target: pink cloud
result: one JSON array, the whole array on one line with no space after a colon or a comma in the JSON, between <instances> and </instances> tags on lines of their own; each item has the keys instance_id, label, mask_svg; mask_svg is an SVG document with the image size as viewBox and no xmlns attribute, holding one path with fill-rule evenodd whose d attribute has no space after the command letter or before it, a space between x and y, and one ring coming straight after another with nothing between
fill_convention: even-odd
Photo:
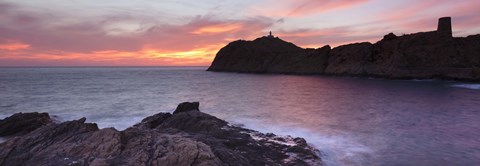
<instances>
[{"instance_id":1,"label":"pink cloud","mask_svg":"<svg viewBox=\"0 0 480 166\"><path fill-rule=\"evenodd\" d=\"M202 14L190 14L195 12L179 9L159 12L155 11L143 11L115 8L108 12L102 12L89 15L84 15L66 10L44 10L16 2L0 2L0 65L15 64L35 64L76 65L156 65L208 65L218 50L229 42L239 39L250 40L263 35L270 29L274 29L274 35L303 47L320 47L327 44L334 46L355 42L367 41L374 42L382 38L386 33L393 32L399 34L435 30L438 17L453 16L454 35L465 35L478 33L480 18L480 2L465 0L452 1L444 0L432 0L418 1L408 0L400 2L386 1L349 0L265 0L252 2L243 9L234 9L232 16L218 13L229 13L221 5L207 10L198 6ZM344 20L351 19L352 12L358 12L359 18L349 25ZM330 22L320 25L314 20L327 20ZM223 12L216 13L220 8ZM154 12L153 16L147 13Z\"/></svg>"},{"instance_id":2,"label":"pink cloud","mask_svg":"<svg viewBox=\"0 0 480 166\"><path fill-rule=\"evenodd\" d=\"M283 30L278 32L277 35L281 38L288 41L292 42L302 47L311 47L316 48L321 47L325 45L329 45L334 47L345 44L355 42L368 42L366 41L374 42L380 39L384 35L377 35L377 33L358 33L359 29L355 29L355 26L343 26L339 27L328 28L314 29L303 29L291 31L287 31Z\"/></svg>"},{"instance_id":3,"label":"pink cloud","mask_svg":"<svg viewBox=\"0 0 480 166\"><path fill-rule=\"evenodd\" d=\"M344 9L358 5L364 4L370 0L279 0L268 0L260 4L253 7L252 8L253 11L261 15L264 15L278 17L299 17L312 15L326 12L335 10Z\"/></svg>"},{"instance_id":4,"label":"pink cloud","mask_svg":"<svg viewBox=\"0 0 480 166\"><path fill-rule=\"evenodd\" d=\"M221 20L213 16L198 16L191 18L189 22L182 24L158 24L129 33L109 34L111 29L105 29L106 26L116 23L141 21L148 18L140 17L136 18L128 15L124 17L120 15L113 17L101 17L96 20L80 20L75 23L61 23L52 26L51 13L31 13L17 11L14 6L8 6L6 24L0 24L0 39L6 39L26 42L28 46L17 43L6 45L0 45L3 56L0 61L4 66L12 62L23 64L19 61L31 62L36 58L39 62L49 61L56 62L51 64L77 65L81 63L90 61L94 64L111 65L123 65L140 63L136 65L202 65L208 65L218 50L233 39L252 37L252 34L260 34L275 21L264 17L255 17L233 20ZM13 54L12 49L30 48ZM73 63L76 58L78 63Z\"/></svg>"},{"instance_id":5,"label":"pink cloud","mask_svg":"<svg viewBox=\"0 0 480 166\"><path fill-rule=\"evenodd\" d=\"M153 27L147 32L143 38L148 45L148 46L158 48L169 48L175 50L183 50L202 47L214 44L226 44L231 41L227 41L224 39L229 39L250 38L262 34L265 29L271 25L274 21L270 19L262 17L249 18L242 20L217 20L208 16L206 17L196 17L186 24L178 26L157 26Z\"/></svg>"},{"instance_id":6,"label":"pink cloud","mask_svg":"<svg viewBox=\"0 0 480 166\"><path fill-rule=\"evenodd\" d=\"M480 2L476 1L464 0L453 1L445 0L427 0L423 1L411 1L400 5L394 10L387 8L376 12L375 15L380 16L369 23L376 24L390 24L390 30L405 33L413 33L421 31L431 31L436 30L437 22L437 18L448 16L452 17L452 23L455 32L455 28L464 29L473 28L478 25L478 21L475 26L476 19L477 21L480 16ZM416 5L412 5L413 2Z\"/></svg>"},{"instance_id":7,"label":"pink cloud","mask_svg":"<svg viewBox=\"0 0 480 166\"><path fill-rule=\"evenodd\" d=\"M345 8L351 7L357 5L368 2L368 0L305 0L301 1L295 0L296 1L291 1L296 3L296 7L291 10L288 12L288 16L301 16L308 15L325 12L327 11Z\"/></svg>"}]
</instances>

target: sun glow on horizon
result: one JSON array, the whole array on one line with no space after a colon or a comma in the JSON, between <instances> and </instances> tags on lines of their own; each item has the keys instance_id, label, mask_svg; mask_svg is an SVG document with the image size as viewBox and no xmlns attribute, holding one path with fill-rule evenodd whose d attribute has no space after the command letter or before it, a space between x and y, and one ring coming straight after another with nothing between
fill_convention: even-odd
<instances>
[{"instance_id":1,"label":"sun glow on horizon","mask_svg":"<svg viewBox=\"0 0 480 166\"><path fill-rule=\"evenodd\" d=\"M154 49L146 49L135 51L125 51L111 50L97 51L89 53L60 52L41 53L28 56L18 56L14 55L8 56L0 56L0 61L12 61L16 60L27 61L37 61L41 62L41 66L66 66L65 62L68 62L70 66L136 66L131 63L140 64L144 66L209 66L218 48L216 47L207 47L186 51L165 51ZM31 66L26 64L22 66ZM106 61L108 64L104 65Z\"/></svg>"}]
</instances>

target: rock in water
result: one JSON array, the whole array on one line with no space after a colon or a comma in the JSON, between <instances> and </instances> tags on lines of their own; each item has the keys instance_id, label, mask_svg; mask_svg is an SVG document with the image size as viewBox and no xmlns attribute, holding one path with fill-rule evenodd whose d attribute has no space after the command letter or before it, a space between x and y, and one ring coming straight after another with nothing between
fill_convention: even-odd
<instances>
[{"instance_id":1,"label":"rock in water","mask_svg":"<svg viewBox=\"0 0 480 166\"><path fill-rule=\"evenodd\" d=\"M175 111L172 113L175 114L182 112L195 111L199 111L199 102L183 102L185 103L180 103L177 107Z\"/></svg>"},{"instance_id":2,"label":"rock in water","mask_svg":"<svg viewBox=\"0 0 480 166\"><path fill-rule=\"evenodd\" d=\"M36 112L32 113L17 113L11 116L4 119L0 120L0 136L13 136L22 135L30 132L36 129L48 124L53 123L48 113L39 113Z\"/></svg>"},{"instance_id":3,"label":"rock in water","mask_svg":"<svg viewBox=\"0 0 480 166\"><path fill-rule=\"evenodd\" d=\"M12 138L6 142L0 144L0 165L163 165L167 166L200 165L210 166L223 165L323 165L317 150L309 146L303 138L282 137L271 134L264 134L251 130L233 126L222 120L210 115L198 111L199 102L193 103L183 103L179 105L180 111L173 114L167 113L161 113L145 118L139 123L123 131L118 131L112 128L100 129L93 123L85 123L85 118L73 121L64 122L59 124L50 123L28 133L22 136ZM16 114L17 119L27 114ZM7 125L15 122L9 121Z\"/></svg>"}]
</instances>

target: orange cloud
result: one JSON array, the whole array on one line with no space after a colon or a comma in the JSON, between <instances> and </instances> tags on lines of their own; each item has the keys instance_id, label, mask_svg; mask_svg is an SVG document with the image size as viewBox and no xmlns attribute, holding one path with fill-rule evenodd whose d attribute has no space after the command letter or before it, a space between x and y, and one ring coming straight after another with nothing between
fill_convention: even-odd
<instances>
[{"instance_id":1,"label":"orange cloud","mask_svg":"<svg viewBox=\"0 0 480 166\"><path fill-rule=\"evenodd\" d=\"M378 32L380 30L374 29L363 29L356 26L341 26L337 27L328 28L310 29L286 30L279 30L276 34L281 38L288 41L292 42L301 47L308 48L316 48L321 47L325 45L329 45L333 47L354 42L373 42L377 41L383 37L382 33Z\"/></svg>"},{"instance_id":2,"label":"orange cloud","mask_svg":"<svg viewBox=\"0 0 480 166\"><path fill-rule=\"evenodd\" d=\"M30 48L30 45L24 43L18 42L10 42L8 43L0 44L0 50L5 50L12 51L26 49Z\"/></svg>"},{"instance_id":3,"label":"orange cloud","mask_svg":"<svg viewBox=\"0 0 480 166\"><path fill-rule=\"evenodd\" d=\"M243 25L239 23L228 23L224 24L221 24L205 26L195 30L196 31L194 31L190 33L197 34L201 34L218 33L222 33L236 31L244 27L243 26Z\"/></svg>"}]
</instances>

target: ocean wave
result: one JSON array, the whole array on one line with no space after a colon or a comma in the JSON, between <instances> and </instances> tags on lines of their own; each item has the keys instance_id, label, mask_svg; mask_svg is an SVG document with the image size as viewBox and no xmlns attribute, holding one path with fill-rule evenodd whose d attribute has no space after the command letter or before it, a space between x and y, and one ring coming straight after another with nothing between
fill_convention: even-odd
<instances>
[{"instance_id":1,"label":"ocean wave","mask_svg":"<svg viewBox=\"0 0 480 166\"><path fill-rule=\"evenodd\" d=\"M0 137L0 143L6 142L8 140L6 138Z\"/></svg>"},{"instance_id":2,"label":"ocean wave","mask_svg":"<svg viewBox=\"0 0 480 166\"><path fill-rule=\"evenodd\" d=\"M336 135L318 133L308 129L291 126L286 124L282 125L276 125L263 122L259 119L241 118L234 118L230 124L239 124L243 125L247 128L257 130L263 133L272 133L288 137L299 137L303 138L312 146L320 150L320 155L325 164L329 166L334 165L368 165L368 158L371 158L375 153L375 149L356 141L352 135L348 134L334 134Z\"/></svg>"},{"instance_id":3,"label":"ocean wave","mask_svg":"<svg viewBox=\"0 0 480 166\"><path fill-rule=\"evenodd\" d=\"M411 79L406 81L420 82L430 82L439 81L435 79Z\"/></svg>"},{"instance_id":4,"label":"ocean wave","mask_svg":"<svg viewBox=\"0 0 480 166\"><path fill-rule=\"evenodd\" d=\"M480 84L453 84L455 85L451 85L451 87L460 88L472 89L476 90L480 90Z\"/></svg>"}]
</instances>

